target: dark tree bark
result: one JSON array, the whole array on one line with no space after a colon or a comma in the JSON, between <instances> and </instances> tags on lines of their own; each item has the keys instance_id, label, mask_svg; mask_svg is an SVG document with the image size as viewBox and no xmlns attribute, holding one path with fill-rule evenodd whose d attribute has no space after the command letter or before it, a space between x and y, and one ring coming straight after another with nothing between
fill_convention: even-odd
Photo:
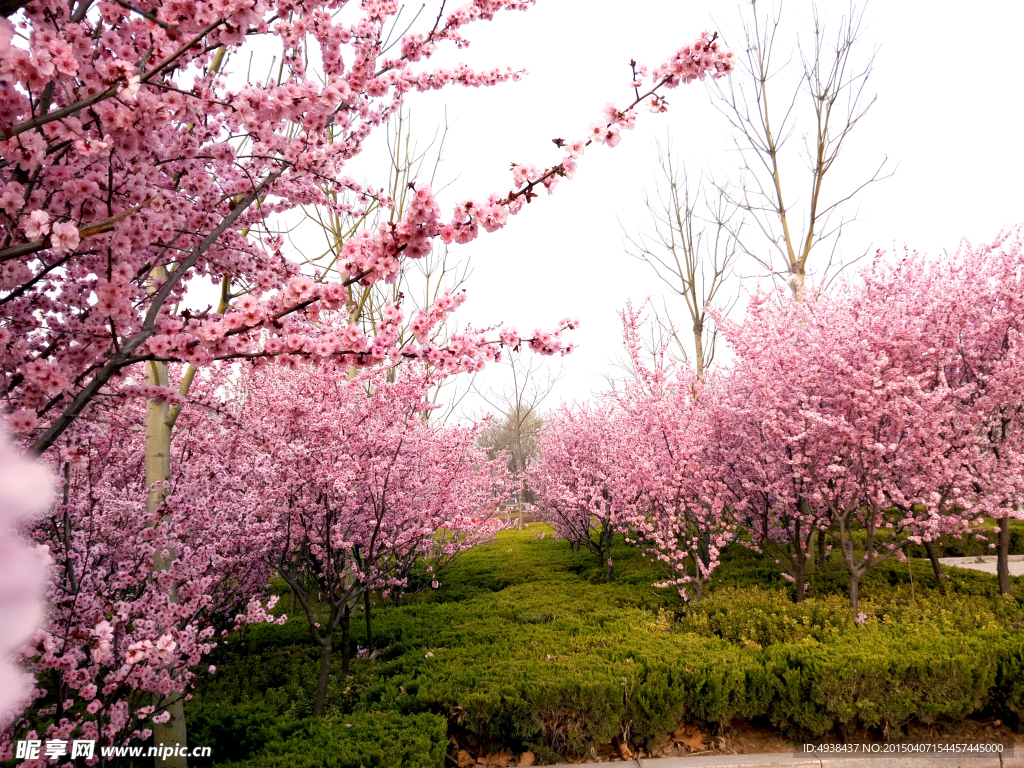
<instances>
[{"instance_id":1,"label":"dark tree bark","mask_svg":"<svg viewBox=\"0 0 1024 768\"><path fill-rule=\"evenodd\" d=\"M852 611L855 618L859 615L859 584L861 576L851 574L849 580L849 598Z\"/></svg>"},{"instance_id":2,"label":"dark tree bark","mask_svg":"<svg viewBox=\"0 0 1024 768\"><path fill-rule=\"evenodd\" d=\"M939 561L936 551L932 542L928 541L923 543L932 566L934 574L939 583L941 589L945 589L945 583L948 578L943 570L942 565Z\"/></svg>"},{"instance_id":3,"label":"dark tree bark","mask_svg":"<svg viewBox=\"0 0 1024 768\"><path fill-rule=\"evenodd\" d=\"M999 531L997 553L997 570L1000 592L1003 596L1010 594L1010 584L1009 563L1008 559L1009 553L1010 538L1009 517L1004 517L999 520Z\"/></svg>"},{"instance_id":4,"label":"dark tree bark","mask_svg":"<svg viewBox=\"0 0 1024 768\"><path fill-rule=\"evenodd\" d=\"M318 682L314 705L314 716L320 717L324 716L327 690L330 677L330 670L332 654L332 638L331 634L326 634L321 641L322 651L318 678Z\"/></svg>"},{"instance_id":5,"label":"dark tree bark","mask_svg":"<svg viewBox=\"0 0 1024 768\"><path fill-rule=\"evenodd\" d=\"M28 4L29 0L0 0L0 15L7 17L11 16Z\"/></svg>"},{"instance_id":6,"label":"dark tree bark","mask_svg":"<svg viewBox=\"0 0 1024 768\"><path fill-rule=\"evenodd\" d=\"M350 615L351 611L350 607L346 602L341 619L342 639L342 673L347 675L349 671L350 654L349 650L350 640Z\"/></svg>"},{"instance_id":7,"label":"dark tree bark","mask_svg":"<svg viewBox=\"0 0 1024 768\"><path fill-rule=\"evenodd\" d=\"M369 590L363 591L363 597L365 617L366 626L367 646L368 651L373 651L373 643L371 627L371 607Z\"/></svg>"}]
</instances>

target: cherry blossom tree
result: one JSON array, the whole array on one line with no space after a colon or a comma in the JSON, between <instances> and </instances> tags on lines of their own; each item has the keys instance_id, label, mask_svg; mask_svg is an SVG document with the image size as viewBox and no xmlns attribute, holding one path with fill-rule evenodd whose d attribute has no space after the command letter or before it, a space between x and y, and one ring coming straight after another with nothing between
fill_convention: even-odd
<instances>
[{"instance_id":1,"label":"cherry blossom tree","mask_svg":"<svg viewBox=\"0 0 1024 768\"><path fill-rule=\"evenodd\" d=\"M350 617L358 599L374 590L385 598L403 593L417 569L437 587L438 572L462 550L490 539L497 528L492 519L501 497L493 485L504 473L497 462L487 462L475 443L479 428L447 427L422 419L434 375L404 366L393 383L384 372L368 373L350 380L343 365L325 364L291 374L266 368L250 373L241 383L240 428L252 445L255 458L266 470L266 482L250 485L249 494L260 499L276 530L271 559L306 615L312 635L322 649L314 712L323 714L336 630L341 631L342 669L348 672Z\"/></svg>"},{"instance_id":2,"label":"cherry blossom tree","mask_svg":"<svg viewBox=\"0 0 1024 768\"><path fill-rule=\"evenodd\" d=\"M630 358L633 377L613 393L627 427L628 439L619 446L619 460L634 489L631 511L627 513L628 539L636 542L667 574L666 580L655 586L676 588L684 599L699 599L724 547L734 539L735 526L726 512L719 471L708 451L715 441L710 418L716 407L716 389L687 365L680 365L668 356L666 347L656 350L649 365L641 345L642 309L628 305L622 316L624 345Z\"/></svg>"},{"instance_id":3,"label":"cherry blossom tree","mask_svg":"<svg viewBox=\"0 0 1024 768\"><path fill-rule=\"evenodd\" d=\"M800 497L813 521L826 519L849 576L850 604L855 615L859 615L859 584L865 573L905 549L910 543L934 540L941 533L964 534L985 502L972 489L970 468L978 453L977 426L972 410L962 405L967 390L948 381L943 368L947 360L942 344L936 345L927 313L920 312L916 293L902 294L898 284L882 294L855 290L846 295L789 297L784 294L756 297L744 325L722 324L737 355L737 380L731 382L754 395L760 427L789 452L787 472L799 472L804 491Z\"/></svg>"},{"instance_id":4,"label":"cherry blossom tree","mask_svg":"<svg viewBox=\"0 0 1024 768\"><path fill-rule=\"evenodd\" d=\"M1009 593L1009 518L1020 518L1024 472L1022 393L1024 385L1019 344L1024 307L1021 296L1024 262L1019 231L1001 234L993 243L977 246L965 242L953 257L937 260L909 252L894 266L879 259L864 276L863 301L878 304L891 303L910 307L923 328L933 357L920 359L908 356L901 363L907 367L920 366L941 352L943 374L960 399L960 421L972 423L977 443L966 460L970 462L972 509L998 519L997 569L1002 593Z\"/></svg>"},{"instance_id":5,"label":"cherry blossom tree","mask_svg":"<svg viewBox=\"0 0 1024 768\"><path fill-rule=\"evenodd\" d=\"M796 601L801 603L806 594L807 578L814 561L814 536L828 527L829 518L823 508L811 506L808 500L809 480L805 475L800 460L806 449L807 436L787 441L762 422L763 404L740 376L725 374L714 383L717 398L708 416L706 458L716 470L725 496L725 504L737 527L747 533L751 547L776 560L783 569L783 576L794 583Z\"/></svg>"},{"instance_id":6,"label":"cherry blossom tree","mask_svg":"<svg viewBox=\"0 0 1024 768\"><path fill-rule=\"evenodd\" d=\"M198 405L185 409L178 447L157 513L147 514L144 413L139 396L108 408L103 422L81 420L70 429L61 455L62 497L49 514L32 528L32 537L52 554L46 620L22 652L24 661L37 678L30 709L4 732L2 748L9 749L14 738L95 739L102 745L117 745L150 735L149 723L165 723L186 694L201 662L215 646L217 636L243 623L268 619L260 599L271 573L267 549L271 526L246 491L248 474L261 468L243 466L223 432L223 420L218 412ZM189 460L193 453L202 454L201 463ZM162 557L164 568L153 568Z\"/></svg>"},{"instance_id":7,"label":"cherry blossom tree","mask_svg":"<svg viewBox=\"0 0 1024 768\"><path fill-rule=\"evenodd\" d=\"M424 64L441 44L466 45L465 27L504 10L526 8L529 0L476 0L400 37L395 56L386 42L399 8L388 0L366 1L355 11L328 0L266 4L259 0L223 3L165 2L138 8L129 4L83 0L68 6L55 0L35 0L12 21L0 20L3 54L0 183L4 321L0 365L4 397L39 453L50 447L104 387L145 361L182 361L201 366L215 359L287 354L332 354L355 366L376 365L395 353L395 338L372 347L358 327L342 337L296 333L301 320L315 318L319 308L344 306L348 285L393 279L401 259L424 257L435 239L461 244L502 226L544 187L551 191L561 178L571 178L587 144L617 144L620 126L632 127L635 106L678 84L730 72L734 57L707 34L653 71L653 85L624 110L609 108L587 137L567 144L568 156L550 168L514 164L512 192L459 203L447 225L428 186L419 186L403 217L350 237L329 274L306 276L283 254L283 239L268 228L266 218L299 205L321 205L341 216L357 216L370 204L393 205L344 174L345 164L360 152L367 137L402 105L404 94L452 85L491 85L517 78L512 70L426 69ZM231 50L262 41L280 49L277 76L239 84ZM245 293L224 312L183 310L190 286L210 279L229 296ZM417 335L401 354L435 362L442 355ZM325 141L327 125L341 130ZM472 349L448 354L462 360ZM548 340L539 350L558 351Z\"/></svg>"},{"instance_id":8,"label":"cherry blossom tree","mask_svg":"<svg viewBox=\"0 0 1024 768\"><path fill-rule=\"evenodd\" d=\"M540 459L528 468L527 483L537 493L539 516L553 528L556 536L566 539L574 549L581 547L598 555L606 581L611 581L613 564L611 549L614 535L621 529L620 513L623 503L631 500L634 490L626 484L616 455L624 442L619 438L620 416L608 403L595 405L579 404L573 408L563 407L550 416L537 440Z\"/></svg>"},{"instance_id":9,"label":"cherry blossom tree","mask_svg":"<svg viewBox=\"0 0 1024 768\"><path fill-rule=\"evenodd\" d=\"M666 570L667 579L656 586L676 588L684 598L699 598L722 549L733 539L734 526L726 513L716 470L707 457L708 414L712 408L713 391L688 368L674 365L662 348L647 365L641 343L642 311L629 306L622 314L625 342L634 378L617 384L598 405L580 405L557 413L550 421L540 441L541 460L532 476L541 498L541 509L558 534L597 553L606 566L606 579L611 577L610 545L614 534L620 532Z\"/></svg>"}]
</instances>

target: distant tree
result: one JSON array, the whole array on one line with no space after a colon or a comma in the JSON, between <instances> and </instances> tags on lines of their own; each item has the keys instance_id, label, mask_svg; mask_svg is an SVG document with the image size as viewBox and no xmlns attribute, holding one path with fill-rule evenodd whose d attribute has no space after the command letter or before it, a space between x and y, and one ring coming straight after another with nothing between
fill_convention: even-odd
<instances>
[{"instance_id":1,"label":"distant tree","mask_svg":"<svg viewBox=\"0 0 1024 768\"><path fill-rule=\"evenodd\" d=\"M520 505L535 502L534 494L528 486L526 477L527 469L537 454L537 440L543 424L538 409L552 391L563 372L541 374L541 363L536 357L522 358L510 356L506 365L510 380L501 392L476 392L493 408L491 425L480 435L479 443L493 460L499 453L506 453L508 468L515 480L513 485ZM519 528L523 525L522 512L519 513Z\"/></svg>"},{"instance_id":2,"label":"distant tree","mask_svg":"<svg viewBox=\"0 0 1024 768\"><path fill-rule=\"evenodd\" d=\"M539 436L540 458L529 470L530 483L538 492L540 517L553 528L556 536L567 540L573 550L586 549L598 556L606 582L612 579L611 547L615 533L620 530L619 521L623 503L631 501L635 495L632 485L621 471L622 463L614 460L618 450L626 441L618 436L624 422L610 403L584 404L571 408L563 406L552 415L547 429Z\"/></svg>"}]
</instances>

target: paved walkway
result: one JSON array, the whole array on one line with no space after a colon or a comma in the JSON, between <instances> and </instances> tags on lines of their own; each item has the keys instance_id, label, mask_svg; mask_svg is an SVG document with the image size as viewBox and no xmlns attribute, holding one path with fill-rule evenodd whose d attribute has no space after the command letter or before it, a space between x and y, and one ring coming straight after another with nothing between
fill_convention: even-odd
<instances>
[{"instance_id":1,"label":"paved walkway","mask_svg":"<svg viewBox=\"0 0 1024 768\"><path fill-rule=\"evenodd\" d=\"M1000 761L999 757L889 757L877 756L856 758L836 757L823 758L796 756L790 753L768 753L762 754L659 758L643 758L638 760L607 763L565 764L553 768L605 768L616 765L640 768L775 768L782 765L788 768L1024 768L1024 756L1004 757Z\"/></svg>"},{"instance_id":2,"label":"paved walkway","mask_svg":"<svg viewBox=\"0 0 1024 768\"><path fill-rule=\"evenodd\" d=\"M977 556L975 557L953 557L939 558L940 563L946 566L972 569L991 574L996 574L996 556ZM1010 555L1008 559L1009 569L1012 576L1024 576L1024 555Z\"/></svg>"}]
</instances>

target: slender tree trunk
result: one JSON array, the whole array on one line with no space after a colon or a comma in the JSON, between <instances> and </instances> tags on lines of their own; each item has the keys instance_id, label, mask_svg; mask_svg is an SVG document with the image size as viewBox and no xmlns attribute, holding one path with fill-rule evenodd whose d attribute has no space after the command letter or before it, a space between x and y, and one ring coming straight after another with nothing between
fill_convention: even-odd
<instances>
[{"instance_id":1,"label":"slender tree trunk","mask_svg":"<svg viewBox=\"0 0 1024 768\"><path fill-rule=\"evenodd\" d=\"M612 581L612 562L611 554L614 532L610 525L605 524L600 534L601 548L602 566L604 570L606 584Z\"/></svg>"},{"instance_id":2,"label":"slender tree trunk","mask_svg":"<svg viewBox=\"0 0 1024 768\"><path fill-rule=\"evenodd\" d=\"M332 654L333 632L327 632L321 641L322 648L318 679L313 715L321 718L325 711L327 690L330 679L330 671Z\"/></svg>"},{"instance_id":3,"label":"slender tree trunk","mask_svg":"<svg viewBox=\"0 0 1024 768\"><path fill-rule=\"evenodd\" d=\"M346 602L341 620L342 638L342 671L346 676L349 672L350 662L349 642L350 644L350 615L351 611L350 604Z\"/></svg>"},{"instance_id":4,"label":"slender tree trunk","mask_svg":"<svg viewBox=\"0 0 1024 768\"><path fill-rule=\"evenodd\" d=\"M849 597L851 609L855 620L859 613L859 586L860 576L851 574L849 580Z\"/></svg>"},{"instance_id":5,"label":"slender tree trunk","mask_svg":"<svg viewBox=\"0 0 1024 768\"><path fill-rule=\"evenodd\" d=\"M924 545L928 557L931 563L934 574L939 583L940 589L945 590L945 582L949 579L944 572L933 543L927 540Z\"/></svg>"},{"instance_id":6,"label":"slender tree trunk","mask_svg":"<svg viewBox=\"0 0 1024 768\"><path fill-rule=\"evenodd\" d=\"M824 531L819 530L817 536L817 560L821 567L824 567L826 554L826 536Z\"/></svg>"},{"instance_id":7,"label":"slender tree trunk","mask_svg":"<svg viewBox=\"0 0 1024 768\"><path fill-rule=\"evenodd\" d=\"M699 601L703 595L704 580L700 575L698 566L695 571L695 577L693 582L694 588L694 602Z\"/></svg>"},{"instance_id":8,"label":"slender tree trunk","mask_svg":"<svg viewBox=\"0 0 1024 768\"><path fill-rule=\"evenodd\" d=\"M693 325L693 334L695 349L695 360L698 379L703 380L705 365L703 343L703 323L696 319Z\"/></svg>"},{"instance_id":9,"label":"slender tree trunk","mask_svg":"<svg viewBox=\"0 0 1024 768\"><path fill-rule=\"evenodd\" d=\"M795 525L792 543L795 551L795 570L796 588L795 603L802 603L805 597L805 589L808 571L812 563L813 541L813 528L804 535L799 519ZM807 504L802 498L800 502L802 512L806 510Z\"/></svg>"},{"instance_id":10,"label":"slender tree trunk","mask_svg":"<svg viewBox=\"0 0 1024 768\"><path fill-rule=\"evenodd\" d=\"M373 651L373 642L371 628L371 607L369 590L365 590L363 593L363 597L365 617L367 642L367 651Z\"/></svg>"},{"instance_id":11,"label":"slender tree trunk","mask_svg":"<svg viewBox=\"0 0 1024 768\"><path fill-rule=\"evenodd\" d=\"M1009 516L999 519L999 531L997 553L997 571L1000 594L1005 595L1010 594L1009 552L1010 538Z\"/></svg>"},{"instance_id":12,"label":"slender tree trunk","mask_svg":"<svg viewBox=\"0 0 1024 768\"><path fill-rule=\"evenodd\" d=\"M796 577L796 592L795 603L803 603L805 596L805 588L807 576L807 559L799 548L797 552Z\"/></svg>"},{"instance_id":13,"label":"slender tree trunk","mask_svg":"<svg viewBox=\"0 0 1024 768\"><path fill-rule=\"evenodd\" d=\"M151 520L160 512L166 497L166 482L170 476L170 451L171 445L170 410L168 404L149 400L146 407L145 461L147 493L147 512ZM187 746L187 736L183 700L181 695L172 694L173 701L169 703L161 697L154 696L154 705L169 712L171 718L165 723L152 723L154 746ZM168 367L165 362L146 362L147 383L154 386L168 386ZM187 768L187 758L183 754L156 759L157 768ZM174 552L157 551L154 557L154 571L158 572L166 570L174 560ZM176 594L170 597L176 601Z\"/></svg>"}]
</instances>

